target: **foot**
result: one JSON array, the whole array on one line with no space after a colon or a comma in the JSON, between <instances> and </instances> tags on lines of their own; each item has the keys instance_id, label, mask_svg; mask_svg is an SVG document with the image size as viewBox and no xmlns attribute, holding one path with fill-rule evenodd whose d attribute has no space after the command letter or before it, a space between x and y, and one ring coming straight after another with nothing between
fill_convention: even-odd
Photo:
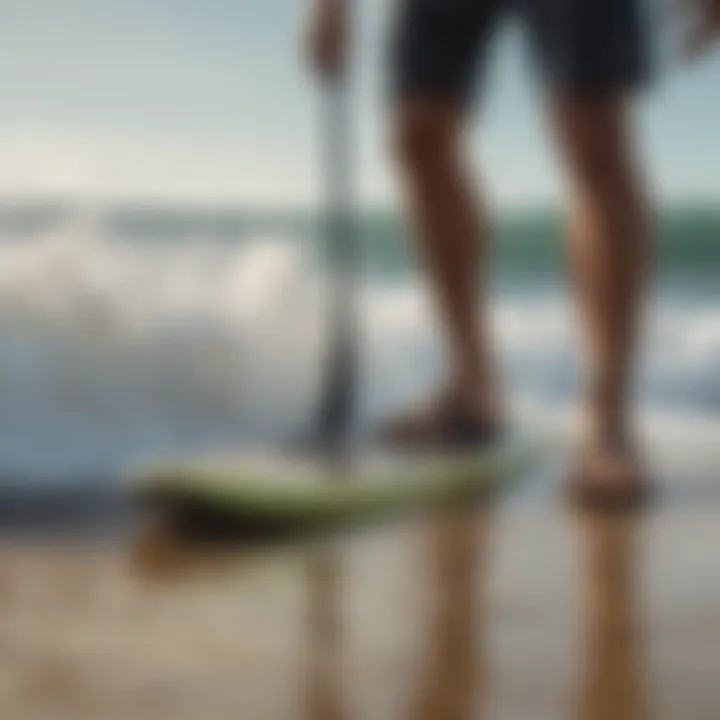
<instances>
[{"instance_id":1,"label":"foot","mask_svg":"<svg viewBox=\"0 0 720 720\"><path fill-rule=\"evenodd\" d=\"M643 505L649 497L651 486L632 443L623 438L594 438L581 449L571 470L568 482L568 490L569 498L573 504L590 509L630 510Z\"/></svg>"},{"instance_id":2,"label":"foot","mask_svg":"<svg viewBox=\"0 0 720 720\"><path fill-rule=\"evenodd\" d=\"M471 449L493 441L501 434L503 424L499 419L499 413L487 410L484 404L470 400L472 394L448 390L414 407L408 409L381 425L379 435L381 444L392 449L417 451L424 450L433 451Z\"/></svg>"}]
</instances>

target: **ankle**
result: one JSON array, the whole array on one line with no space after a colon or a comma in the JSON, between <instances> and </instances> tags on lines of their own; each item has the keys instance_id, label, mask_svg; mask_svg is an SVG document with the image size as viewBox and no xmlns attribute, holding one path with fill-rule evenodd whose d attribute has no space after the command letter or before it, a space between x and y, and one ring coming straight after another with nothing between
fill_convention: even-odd
<instances>
[{"instance_id":1,"label":"ankle","mask_svg":"<svg viewBox=\"0 0 720 720\"><path fill-rule=\"evenodd\" d=\"M502 416L501 403L497 389L494 384L481 376L477 375L473 377L456 377L448 384L448 396L455 405L463 411L489 421L500 420Z\"/></svg>"},{"instance_id":2,"label":"ankle","mask_svg":"<svg viewBox=\"0 0 720 720\"><path fill-rule=\"evenodd\" d=\"M590 410L586 414L584 433L586 443L591 446L610 449L625 449L633 445L632 432L628 421L624 414L608 414Z\"/></svg>"}]
</instances>

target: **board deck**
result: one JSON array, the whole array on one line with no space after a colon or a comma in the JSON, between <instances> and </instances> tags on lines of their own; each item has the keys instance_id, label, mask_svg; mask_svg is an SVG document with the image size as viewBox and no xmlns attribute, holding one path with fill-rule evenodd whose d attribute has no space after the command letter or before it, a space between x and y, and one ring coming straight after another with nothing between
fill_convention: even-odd
<instances>
[{"instance_id":1,"label":"board deck","mask_svg":"<svg viewBox=\"0 0 720 720\"><path fill-rule=\"evenodd\" d=\"M505 441L479 451L443 456L406 457L361 453L351 462L340 466L323 459L315 459L294 455L235 454L231 456L187 459L179 458L158 462L133 474L130 486L134 496L152 506L177 511L195 511L292 527L347 523L354 520L452 500L466 494L496 488L522 476L537 456L537 450L526 441Z\"/></svg>"}]
</instances>

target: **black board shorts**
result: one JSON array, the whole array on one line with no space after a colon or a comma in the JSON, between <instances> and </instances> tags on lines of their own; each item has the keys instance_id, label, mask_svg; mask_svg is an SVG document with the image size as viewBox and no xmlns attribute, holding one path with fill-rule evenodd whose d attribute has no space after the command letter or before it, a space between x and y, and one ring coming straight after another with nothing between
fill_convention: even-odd
<instances>
[{"instance_id":1,"label":"black board shorts","mask_svg":"<svg viewBox=\"0 0 720 720\"><path fill-rule=\"evenodd\" d=\"M464 103L473 96L478 75L482 74L490 43L497 28L508 17L515 17L524 28L532 61L542 82L550 88L566 94L594 95L615 91L630 90L643 85L648 76L649 54L647 39L647 21L642 0L399 0L391 36L391 93L394 99L441 98Z\"/></svg>"}]
</instances>

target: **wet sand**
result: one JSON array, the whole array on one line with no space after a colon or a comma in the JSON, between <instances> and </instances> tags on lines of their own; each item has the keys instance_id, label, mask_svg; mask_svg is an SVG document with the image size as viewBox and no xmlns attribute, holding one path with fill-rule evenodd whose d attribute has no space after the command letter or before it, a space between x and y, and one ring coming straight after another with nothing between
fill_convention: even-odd
<instances>
[{"instance_id":1,"label":"wet sand","mask_svg":"<svg viewBox=\"0 0 720 720\"><path fill-rule=\"evenodd\" d=\"M625 519L570 515L548 493L401 522L302 547L285 546L216 552L182 544L155 527L117 537L68 539L6 537L0 544L0 717L4 720L202 719L415 720L527 719L618 720L717 720L720 716L720 582L718 505L705 501L661 505L645 516Z\"/></svg>"}]
</instances>

